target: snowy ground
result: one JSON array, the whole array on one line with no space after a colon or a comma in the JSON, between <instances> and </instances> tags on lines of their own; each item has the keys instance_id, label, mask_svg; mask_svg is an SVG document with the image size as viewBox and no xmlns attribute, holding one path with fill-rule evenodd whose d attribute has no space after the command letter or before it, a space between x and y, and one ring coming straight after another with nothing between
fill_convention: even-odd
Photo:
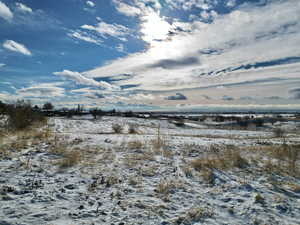
<instances>
[{"instance_id":1,"label":"snowy ground","mask_svg":"<svg viewBox=\"0 0 300 225\"><path fill-rule=\"evenodd\" d=\"M231 224L235 225L248 224L289 225L300 224L300 176L265 171L263 162L267 161L267 152L259 152L260 148L281 144L285 141L290 145L300 144L300 135L293 131L300 127L296 124L284 124L287 130L292 127L285 138L275 138L270 130L251 131L208 129L203 125L189 121L185 127L177 127L166 120L159 120L113 117L104 117L96 121L91 118L51 118L48 123L48 127L32 134L24 133L2 138L1 148L6 149L0 158L0 225L36 225L113 224L117 225L138 224L156 224L160 225L177 224ZM196 170L192 165L193 160L206 157L213 151L222 151L227 148L240 149L242 155L248 162L244 168L233 167L225 169L215 168ZM62 167L67 152L79 152L79 159L71 166ZM122 133L116 135L111 128L115 124L120 124L123 128ZM133 125L138 133L128 134L129 125ZM296 166L300 165L298 160Z\"/></svg>"}]
</instances>

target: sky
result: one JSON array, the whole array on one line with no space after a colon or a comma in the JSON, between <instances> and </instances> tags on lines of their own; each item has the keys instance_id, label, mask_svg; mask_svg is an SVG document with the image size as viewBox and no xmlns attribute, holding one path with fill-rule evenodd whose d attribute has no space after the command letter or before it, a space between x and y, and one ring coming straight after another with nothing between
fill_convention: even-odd
<instances>
[{"instance_id":1,"label":"sky","mask_svg":"<svg viewBox=\"0 0 300 225\"><path fill-rule=\"evenodd\" d=\"M129 110L148 110L249 109L277 109L281 110L300 109L300 0L294 0L68 0L0 0L0 101L13 102L19 99L29 100L34 104L42 105L50 100L57 108L72 107L80 104L88 108L95 108Z\"/></svg>"}]
</instances>

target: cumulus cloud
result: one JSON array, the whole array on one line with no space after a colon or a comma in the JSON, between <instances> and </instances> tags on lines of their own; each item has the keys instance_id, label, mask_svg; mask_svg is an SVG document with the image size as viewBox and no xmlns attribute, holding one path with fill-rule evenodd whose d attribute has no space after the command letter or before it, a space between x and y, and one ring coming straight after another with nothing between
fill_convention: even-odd
<instances>
[{"instance_id":1,"label":"cumulus cloud","mask_svg":"<svg viewBox=\"0 0 300 225\"><path fill-rule=\"evenodd\" d=\"M105 37L106 36L108 35L116 38L123 37L129 34L129 29L126 27L122 25L118 24L109 24L102 21L103 22L101 22L94 26L92 25L82 25L81 27L82 29L94 31L100 34Z\"/></svg>"},{"instance_id":2,"label":"cumulus cloud","mask_svg":"<svg viewBox=\"0 0 300 225\"><path fill-rule=\"evenodd\" d=\"M94 36L93 35L78 31L73 31L67 35L73 38L81 40L86 42L93 43L99 45L103 42L103 41L98 38Z\"/></svg>"},{"instance_id":3,"label":"cumulus cloud","mask_svg":"<svg viewBox=\"0 0 300 225\"><path fill-rule=\"evenodd\" d=\"M10 22L13 18L13 14L10 9L7 5L0 1L0 17Z\"/></svg>"},{"instance_id":4,"label":"cumulus cloud","mask_svg":"<svg viewBox=\"0 0 300 225\"><path fill-rule=\"evenodd\" d=\"M87 1L86 4L90 7L95 7L95 3L91 1Z\"/></svg>"},{"instance_id":5,"label":"cumulus cloud","mask_svg":"<svg viewBox=\"0 0 300 225\"><path fill-rule=\"evenodd\" d=\"M7 40L3 43L3 47L8 50L16 52L29 56L33 55L32 54L23 44L16 42L12 40Z\"/></svg>"},{"instance_id":6,"label":"cumulus cloud","mask_svg":"<svg viewBox=\"0 0 300 225\"><path fill-rule=\"evenodd\" d=\"M16 3L17 10L18 10L24 13L31 13L34 11L32 9L24 4L20 3Z\"/></svg>"},{"instance_id":7,"label":"cumulus cloud","mask_svg":"<svg viewBox=\"0 0 300 225\"><path fill-rule=\"evenodd\" d=\"M285 59L298 56L300 52L300 2L296 0L288 0L286 1L271 1L264 6L257 7L249 3L228 14L220 15L211 23L205 23L198 21L191 22L191 32L178 32L171 36L159 41L148 39L152 44L149 49L142 52L129 55L111 62L84 74L89 77L103 77L118 76L125 73L131 75L130 79L118 81L118 85L132 85L139 84L139 89L150 90L165 90L203 87L244 82L265 78L278 78L285 74L286 78L296 77L300 67L298 61L275 64L267 63ZM164 66L168 64L175 65L177 60L183 58L198 59L198 63L190 64L186 66ZM155 24L152 30L156 29Z\"/></svg>"},{"instance_id":8,"label":"cumulus cloud","mask_svg":"<svg viewBox=\"0 0 300 225\"><path fill-rule=\"evenodd\" d=\"M93 79L85 77L84 75L78 72L76 72L68 70L64 70L61 72L55 72L52 74L59 76L61 76L67 79L69 79L76 82L78 84L90 86L93 86L105 89L110 89L110 90L114 89L118 89L117 87L112 85L107 82L103 81L98 82Z\"/></svg>"},{"instance_id":9,"label":"cumulus cloud","mask_svg":"<svg viewBox=\"0 0 300 225\"><path fill-rule=\"evenodd\" d=\"M184 95L180 93L176 93L175 95L169 96L164 99L168 100L187 100L187 97Z\"/></svg>"}]
</instances>

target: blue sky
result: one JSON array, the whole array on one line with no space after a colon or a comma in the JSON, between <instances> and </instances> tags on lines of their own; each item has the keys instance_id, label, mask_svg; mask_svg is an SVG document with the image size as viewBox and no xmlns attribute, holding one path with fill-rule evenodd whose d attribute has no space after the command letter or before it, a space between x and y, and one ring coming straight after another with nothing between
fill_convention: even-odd
<instances>
[{"instance_id":1,"label":"blue sky","mask_svg":"<svg viewBox=\"0 0 300 225\"><path fill-rule=\"evenodd\" d=\"M241 107L252 108L300 108L300 2L296 0L147 0L62 0L58 1L48 0L0 0L0 101L14 101L18 99L29 99L35 104L42 104L47 101L51 101L58 107L71 107L77 104L83 104L87 107L95 107L129 109L194 109L206 107L237 108Z\"/></svg>"}]
</instances>

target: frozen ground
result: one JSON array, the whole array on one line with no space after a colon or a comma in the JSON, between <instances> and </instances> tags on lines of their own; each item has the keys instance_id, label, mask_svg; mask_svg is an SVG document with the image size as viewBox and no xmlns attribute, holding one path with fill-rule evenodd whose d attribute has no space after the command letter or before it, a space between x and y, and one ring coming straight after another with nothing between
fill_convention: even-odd
<instances>
[{"instance_id":1,"label":"frozen ground","mask_svg":"<svg viewBox=\"0 0 300 225\"><path fill-rule=\"evenodd\" d=\"M300 224L300 177L265 171L263 164L267 153L258 151L261 148L280 144L284 141L291 145L300 144L300 134L289 132L286 138L274 138L271 131L249 131L209 129L202 125L191 122L187 122L185 127L177 127L166 120L157 120L115 117L103 117L102 119L82 118L67 119L61 118L51 118L48 123L48 127L31 134L19 134L2 139L1 148L8 148L0 161L0 225L36 225L113 224L117 225L138 224L168 225L185 224L280 225L289 225ZM213 151L223 151L229 144L234 149L242 149L241 154L248 162L244 168L233 167L228 169L211 168L202 170L192 168L192 161L199 158L204 158ZM74 165L63 167L62 163L67 152L80 152L80 159ZM115 124L119 124L124 128L121 134L114 133L111 126ZM137 133L129 134L129 128L133 124ZM297 126L292 124L285 124L286 127ZM250 151L254 147L256 151ZM295 166L299 166L298 160Z\"/></svg>"}]
</instances>

